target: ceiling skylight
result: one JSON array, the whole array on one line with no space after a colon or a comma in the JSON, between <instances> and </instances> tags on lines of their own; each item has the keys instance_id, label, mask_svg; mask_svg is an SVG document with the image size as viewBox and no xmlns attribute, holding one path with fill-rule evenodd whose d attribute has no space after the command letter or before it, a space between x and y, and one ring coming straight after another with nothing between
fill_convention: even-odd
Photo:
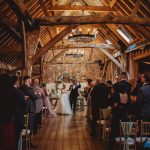
<instances>
[{"instance_id":1,"label":"ceiling skylight","mask_svg":"<svg viewBox=\"0 0 150 150\"><path fill-rule=\"evenodd\" d=\"M132 40L132 38L124 29L120 28L118 28L117 31L128 43Z\"/></svg>"}]
</instances>

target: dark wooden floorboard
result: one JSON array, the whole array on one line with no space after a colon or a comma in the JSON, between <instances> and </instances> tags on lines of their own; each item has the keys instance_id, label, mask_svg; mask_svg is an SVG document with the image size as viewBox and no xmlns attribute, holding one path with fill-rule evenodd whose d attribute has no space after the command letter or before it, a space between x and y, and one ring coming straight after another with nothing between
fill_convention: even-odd
<instances>
[{"instance_id":1,"label":"dark wooden floorboard","mask_svg":"<svg viewBox=\"0 0 150 150\"><path fill-rule=\"evenodd\" d=\"M37 150L106 150L105 145L104 143L100 143L96 138L92 138L89 134L89 130L87 125L86 118L85 118L83 113L78 113L75 115L57 115L59 116L55 119L51 118L46 118L44 122L44 127L38 131L38 134L33 137L33 142L38 146L36 149Z\"/></svg>"}]
</instances>

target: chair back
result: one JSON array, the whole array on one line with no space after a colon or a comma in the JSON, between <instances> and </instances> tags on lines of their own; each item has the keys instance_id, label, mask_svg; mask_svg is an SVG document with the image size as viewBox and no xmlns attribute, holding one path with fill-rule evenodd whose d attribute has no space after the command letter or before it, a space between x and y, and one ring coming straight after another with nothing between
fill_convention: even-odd
<instances>
[{"instance_id":1,"label":"chair back","mask_svg":"<svg viewBox=\"0 0 150 150\"><path fill-rule=\"evenodd\" d=\"M132 136L134 138L136 138L138 130L138 121L134 122L124 122L120 121L120 138L123 136L129 136L127 137Z\"/></svg>"},{"instance_id":2,"label":"chair back","mask_svg":"<svg viewBox=\"0 0 150 150\"><path fill-rule=\"evenodd\" d=\"M111 116L111 110L109 109L102 109L103 116L104 120L106 120L110 118Z\"/></svg>"},{"instance_id":3,"label":"chair back","mask_svg":"<svg viewBox=\"0 0 150 150\"><path fill-rule=\"evenodd\" d=\"M100 120L103 120L104 118L103 113L103 109L100 108L99 111L99 116Z\"/></svg>"},{"instance_id":4,"label":"chair back","mask_svg":"<svg viewBox=\"0 0 150 150\"><path fill-rule=\"evenodd\" d=\"M141 138L142 136L146 136L150 137L150 122L145 122L141 121Z\"/></svg>"},{"instance_id":5,"label":"chair back","mask_svg":"<svg viewBox=\"0 0 150 150\"><path fill-rule=\"evenodd\" d=\"M138 121L137 120L137 116L135 115L128 115L128 117L129 121L134 122Z\"/></svg>"},{"instance_id":6,"label":"chair back","mask_svg":"<svg viewBox=\"0 0 150 150\"><path fill-rule=\"evenodd\" d=\"M29 114L25 114L24 117L24 128L26 129L26 133L29 128L28 124L29 125L28 121L29 123Z\"/></svg>"}]
</instances>

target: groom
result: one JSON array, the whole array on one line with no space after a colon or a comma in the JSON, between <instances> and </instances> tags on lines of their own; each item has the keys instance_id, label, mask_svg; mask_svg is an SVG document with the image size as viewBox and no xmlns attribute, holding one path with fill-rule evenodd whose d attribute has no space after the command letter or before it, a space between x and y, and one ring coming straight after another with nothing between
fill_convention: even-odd
<instances>
[{"instance_id":1,"label":"groom","mask_svg":"<svg viewBox=\"0 0 150 150\"><path fill-rule=\"evenodd\" d=\"M71 84L69 89L71 90L70 95L70 99L71 109L73 109L74 114L75 114L77 99L78 95L79 97L78 88L80 88L81 87L80 82L78 85L77 82L78 81L74 80L72 86Z\"/></svg>"}]
</instances>

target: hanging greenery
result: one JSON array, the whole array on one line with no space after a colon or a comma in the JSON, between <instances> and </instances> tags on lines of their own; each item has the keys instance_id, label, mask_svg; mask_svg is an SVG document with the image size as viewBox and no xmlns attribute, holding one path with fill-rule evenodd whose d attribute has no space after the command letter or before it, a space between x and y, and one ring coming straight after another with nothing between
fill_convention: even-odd
<instances>
[{"instance_id":1,"label":"hanging greenery","mask_svg":"<svg viewBox=\"0 0 150 150\"><path fill-rule=\"evenodd\" d=\"M64 83L62 82L67 82L65 83L72 81L72 80L76 80L76 78L72 75L68 73L65 72L63 73L57 77L56 82L56 90L58 93L58 88L59 84Z\"/></svg>"},{"instance_id":2,"label":"hanging greenery","mask_svg":"<svg viewBox=\"0 0 150 150\"><path fill-rule=\"evenodd\" d=\"M68 73L64 72L64 73L58 76L56 80L56 83L60 84L61 83L66 82L70 82L72 80L76 80L76 78L72 75Z\"/></svg>"}]
</instances>

